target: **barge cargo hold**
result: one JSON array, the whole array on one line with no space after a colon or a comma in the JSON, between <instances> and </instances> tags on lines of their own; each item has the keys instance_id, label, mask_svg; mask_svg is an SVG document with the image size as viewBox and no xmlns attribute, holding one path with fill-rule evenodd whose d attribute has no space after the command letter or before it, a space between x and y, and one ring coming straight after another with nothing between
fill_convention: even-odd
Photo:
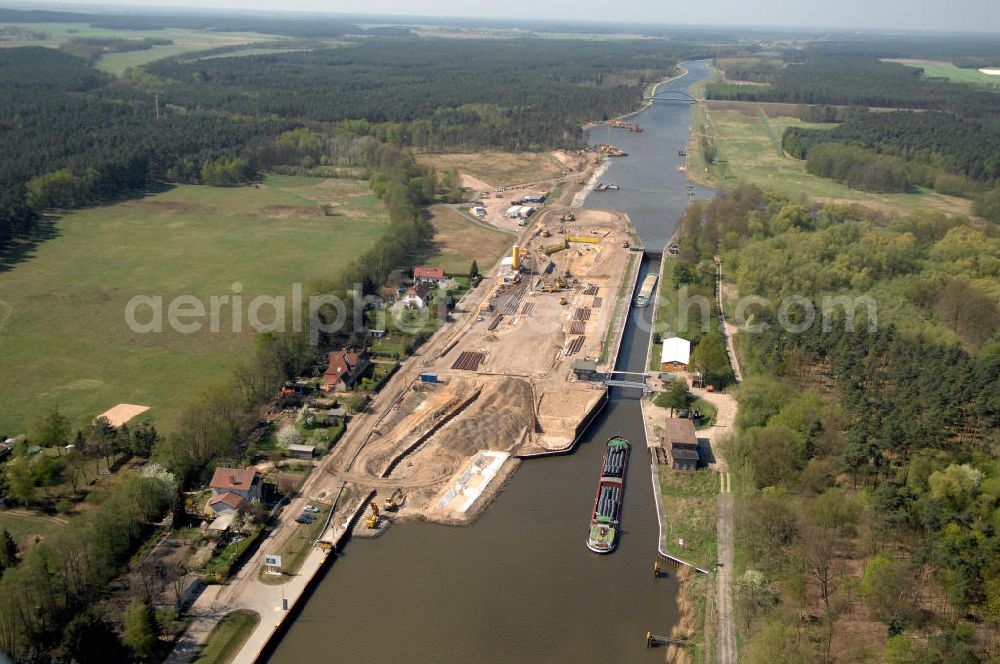
<instances>
[{"instance_id":1,"label":"barge cargo hold","mask_svg":"<svg viewBox=\"0 0 1000 664\"><path fill-rule=\"evenodd\" d=\"M630 451L630 444L622 436L614 436L608 441L602 462L602 469L594 504L587 546L593 552L603 554L613 552L617 545L618 527L620 521L625 479Z\"/></svg>"},{"instance_id":2,"label":"barge cargo hold","mask_svg":"<svg viewBox=\"0 0 1000 664\"><path fill-rule=\"evenodd\" d=\"M656 274L649 274L645 278L635 299L635 306L640 307L645 307L650 303L658 277Z\"/></svg>"}]
</instances>

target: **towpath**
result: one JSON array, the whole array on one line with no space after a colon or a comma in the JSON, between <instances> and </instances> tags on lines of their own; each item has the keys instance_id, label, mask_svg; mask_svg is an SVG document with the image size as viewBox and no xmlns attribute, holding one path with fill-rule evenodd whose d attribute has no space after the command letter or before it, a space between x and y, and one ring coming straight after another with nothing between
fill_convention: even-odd
<instances>
[{"instance_id":1,"label":"towpath","mask_svg":"<svg viewBox=\"0 0 1000 664\"><path fill-rule=\"evenodd\" d=\"M718 664L736 664L737 656L732 591L733 584L732 571L734 560L733 525L733 495L731 489L731 479L727 464L719 445L714 444L718 437L713 435L713 448L719 468L720 478L720 493L717 500L717 550L719 559L717 568L718 640L717 657ZM716 263L718 272L717 291L719 315L731 365L737 381L742 382L742 374L733 340L738 328L725 319L723 296L722 265L721 257L716 256ZM737 405L733 395L717 395L725 398L713 400L719 409L715 428L722 426L730 430L736 415Z\"/></svg>"}]
</instances>

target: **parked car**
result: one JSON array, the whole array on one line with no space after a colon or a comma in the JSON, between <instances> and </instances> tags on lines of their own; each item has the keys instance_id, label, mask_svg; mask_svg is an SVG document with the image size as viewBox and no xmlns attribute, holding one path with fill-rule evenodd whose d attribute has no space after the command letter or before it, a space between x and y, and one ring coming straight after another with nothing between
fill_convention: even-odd
<instances>
[{"instance_id":1,"label":"parked car","mask_svg":"<svg viewBox=\"0 0 1000 664\"><path fill-rule=\"evenodd\" d=\"M307 512L317 514L321 511L320 510L314 506L310 504L307 504L303 509Z\"/></svg>"}]
</instances>

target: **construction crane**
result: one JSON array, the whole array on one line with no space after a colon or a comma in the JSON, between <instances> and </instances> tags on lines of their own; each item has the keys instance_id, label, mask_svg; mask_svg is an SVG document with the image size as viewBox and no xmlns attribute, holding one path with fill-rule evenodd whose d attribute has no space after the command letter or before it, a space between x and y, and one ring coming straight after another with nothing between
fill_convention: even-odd
<instances>
[{"instance_id":1,"label":"construction crane","mask_svg":"<svg viewBox=\"0 0 1000 664\"><path fill-rule=\"evenodd\" d=\"M379 520L380 516L380 512L378 508L373 501L368 504L372 513L366 520L365 524L368 529L374 529L378 528Z\"/></svg>"}]
</instances>

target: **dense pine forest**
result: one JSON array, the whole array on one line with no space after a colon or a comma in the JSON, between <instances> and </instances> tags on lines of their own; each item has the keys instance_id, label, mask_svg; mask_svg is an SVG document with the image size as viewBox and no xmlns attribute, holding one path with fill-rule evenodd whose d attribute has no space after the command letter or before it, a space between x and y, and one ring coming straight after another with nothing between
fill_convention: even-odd
<instances>
[{"instance_id":1,"label":"dense pine forest","mask_svg":"<svg viewBox=\"0 0 1000 664\"><path fill-rule=\"evenodd\" d=\"M812 130L795 127L788 128L782 139L783 149L796 158L806 158L811 148L819 144L832 142L854 144L885 154L893 155L920 162L954 174L963 175L976 180L992 180L1000 178L1000 126L973 120L964 120L948 113L930 112L925 113L905 112L888 113L865 113L831 130Z\"/></svg>"},{"instance_id":2,"label":"dense pine forest","mask_svg":"<svg viewBox=\"0 0 1000 664\"><path fill-rule=\"evenodd\" d=\"M685 218L685 246L699 248L701 261L708 264L717 248L737 292L770 298L770 304L754 308L750 322L764 329L736 337L747 379L735 390L740 408L726 454L739 486L736 519L738 558L734 599L744 649L741 660L755 664L812 661L979 662L996 653L995 633L1000 624L1000 540L995 529L1000 502L1000 467L995 460L1000 424L1000 314L998 310L1000 249L995 226L978 227L961 218L923 212L891 219L861 208L803 203L744 187L708 204L691 206ZM823 296L869 296L877 304L877 327L867 326L867 304L850 314L842 307L833 308L830 327L816 323L797 333L778 323L777 307L781 297L805 294L821 313ZM792 323L802 322L804 311L796 305L789 314Z\"/></svg>"},{"instance_id":3,"label":"dense pine forest","mask_svg":"<svg viewBox=\"0 0 1000 664\"><path fill-rule=\"evenodd\" d=\"M0 148L0 245L29 229L40 211L55 207L71 207L104 201L131 192L141 191L156 182L206 182L212 184L234 184L248 181L253 167L238 158L258 142L295 126L290 122L268 118L252 122L214 114L161 112L158 119L155 99L141 90L125 88L78 57L49 48L0 49Z\"/></svg>"},{"instance_id":4,"label":"dense pine forest","mask_svg":"<svg viewBox=\"0 0 1000 664\"><path fill-rule=\"evenodd\" d=\"M425 148L534 150L557 146L582 146L579 123L605 119L639 104L644 85L672 72L679 57L693 48L656 42L591 42L528 40L486 42L479 40L385 40L367 41L359 46L292 53L192 61L181 57L160 61L147 68L147 73L158 78L165 100L189 108L212 108L249 116L279 115L283 117L322 121L361 120L374 124L386 123L385 136L393 142Z\"/></svg>"},{"instance_id":5,"label":"dense pine forest","mask_svg":"<svg viewBox=\"0 0 1000 664\"><path fill-rule=\"evenodd\" d=\"M790 62L785 66L767 71L759 79L768 86L754 86L727 84L710 84L707 90L708 98L745 101L843 105L948 111L962 118L979 118L1000 119L1000 94L968 85L923 77L921 70L892 62L884 62L868 57L826 56L810 55L801 62Z\"/></svg>"}]
</instances>

